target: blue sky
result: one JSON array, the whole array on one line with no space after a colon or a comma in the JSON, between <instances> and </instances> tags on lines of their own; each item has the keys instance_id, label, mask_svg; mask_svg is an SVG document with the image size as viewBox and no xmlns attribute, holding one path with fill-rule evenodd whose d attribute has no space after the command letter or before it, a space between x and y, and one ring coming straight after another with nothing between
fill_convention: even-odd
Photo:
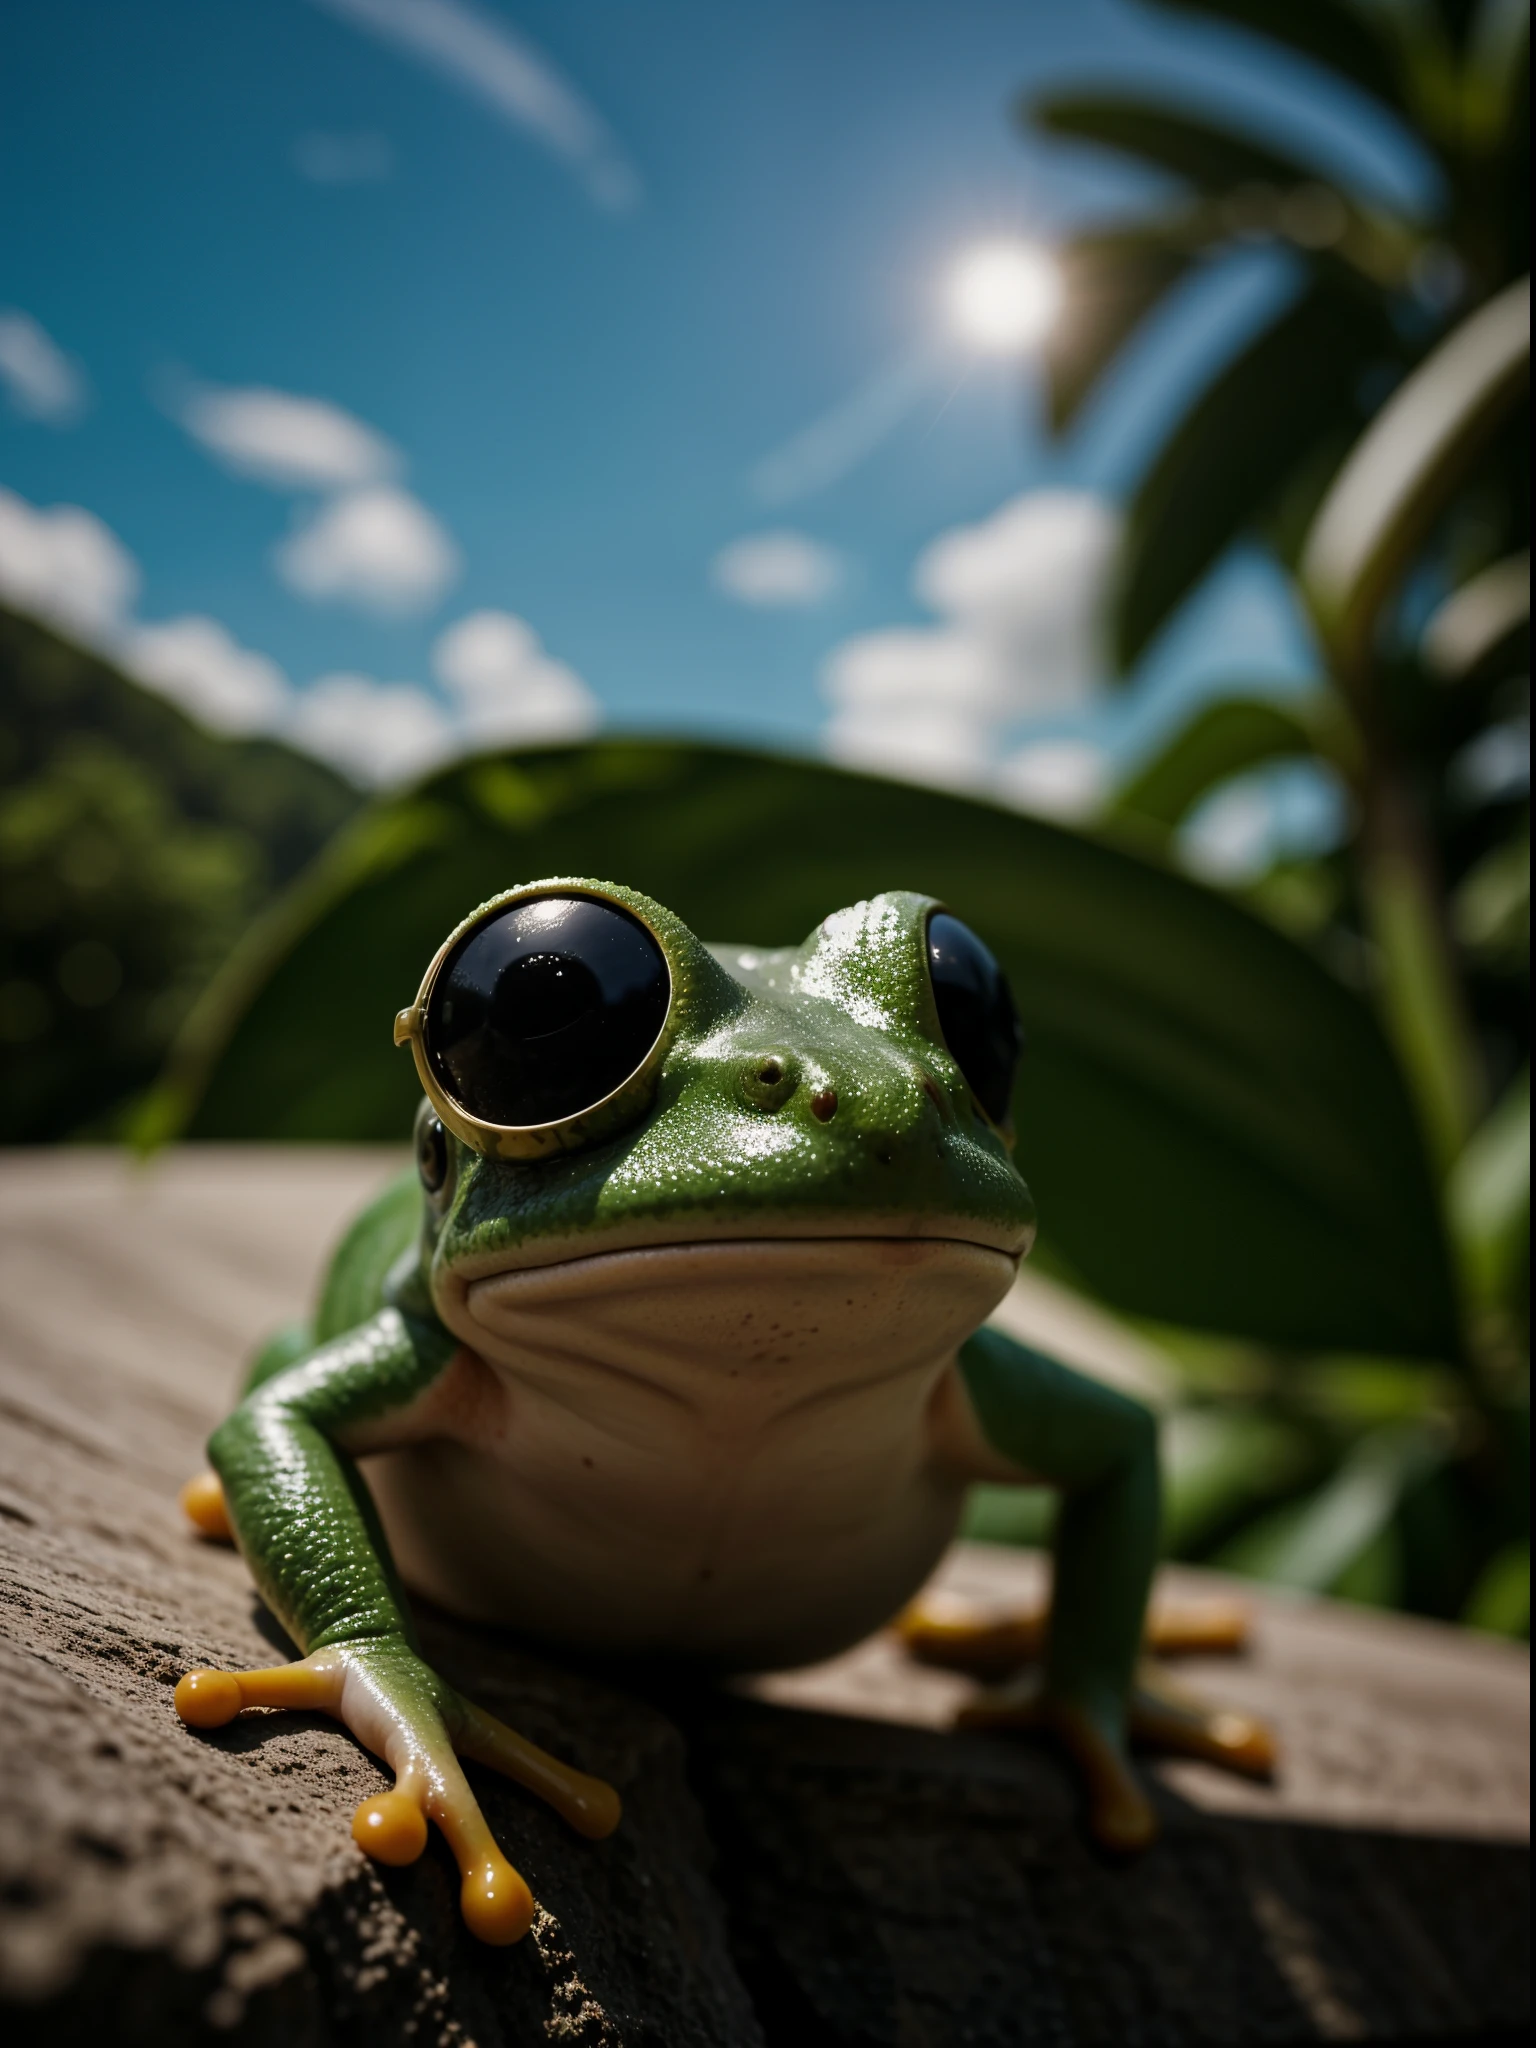
<instances>
[{"instance_id":1,"label":"blue sky","mask_svg":"<svg viewBox=\"0 0 1536 2048\"><path fill-rule=\"evenodd\" d=\"M1171 393L1232 343L1283 281L1267 273L1228 278L1197 321L1158 341L1066 446L1048 443L1019 363L977 355L945 328L942 284L959 251L1000 234L1049 241L1073 222L1138 203L1146 189L1108 160L1023 140L1008 115L1018 91L1051 83L1133 82L1248 111L1376 189L1413 194L1416 170L1358 108L1330 102L1300 67L1253 56L1238 36L1125 0L727 5L691 0L221 0L56 0L6 13L0 74L0 308L62 355L65 399L0 407L0 483L28 508L84 507L134 560L138 591L103 600L105 627L186 698L196 641L132 637L192 616L281 670L286 718L320 678L352 678L308 736L334 750L385 683L516 726L496 677L579 724L708 732L812 750L829 743L829 678L859 636L932 627L950 584L924 553L956 529L981 529L980 546L1029 545L1034 528L984 525L1023 492L1120 495L1148 454ZM1241 563L1155 656L1134 700L1110 704L1083 679L988 714L1010 746L1065 732L1125 754L1233 661L1279 679L1302 672L1306 651L1262 567ZM373 431L293 469L248 441L286 423L219 404L252 391L325 402L297 425ZM764 497L764 458L860 435L872 444L839 473ZM721 551L767 533L780 549L735 575ZM405 578L394 597L368 568L370 546Z\"/></svg>"}]
</instances>

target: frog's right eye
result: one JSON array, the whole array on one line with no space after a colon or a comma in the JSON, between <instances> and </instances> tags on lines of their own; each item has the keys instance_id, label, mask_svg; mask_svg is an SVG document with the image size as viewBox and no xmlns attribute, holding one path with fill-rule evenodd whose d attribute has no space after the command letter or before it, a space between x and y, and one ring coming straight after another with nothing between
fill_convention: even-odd
<instances>
[{"instance_id":1,"label":"frog's right eye","mask_svg":"<svg viewBox=\"0 0 1536 2048\"><path fill-rule=\"evenodd\" d=\"M650 1063L671 1009L672 985L666 957L649 927L618 903L593 895L553 892L521 898L489 913L460 936L438 966L421 1012L421 1033L426 1063L451 1123L454 1107L495 1138L511 1137L514 1157L519 1137L575 1120L611 1100Z\"/></svg>"}]
</instances>

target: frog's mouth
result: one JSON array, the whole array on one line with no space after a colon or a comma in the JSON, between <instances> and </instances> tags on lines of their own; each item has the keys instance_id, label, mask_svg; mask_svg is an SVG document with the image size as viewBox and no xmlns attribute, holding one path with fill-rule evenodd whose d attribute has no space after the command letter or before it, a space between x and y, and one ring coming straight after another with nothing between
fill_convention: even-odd
<instances>
[{"instance_id":1,"label":"frog's mouth","mask_svg":"<svg viewBox=\"0 0 1536 2048\"><path fill-rule=\"evenodd\" d=\"M438 1311L454 1333L489 1362L522 1372L580 1364L679 1389L692 1373L748 1375L764 1389L779 1382L787 1391L824 1367L842 1380L892 1377L950 1355L1007 1293L1018 1268L1015 1253L957 1238L851 1236L761 1237L641 1246L471 1277L449 1276L439 1288Z\"/></svg>"}]
</instances>

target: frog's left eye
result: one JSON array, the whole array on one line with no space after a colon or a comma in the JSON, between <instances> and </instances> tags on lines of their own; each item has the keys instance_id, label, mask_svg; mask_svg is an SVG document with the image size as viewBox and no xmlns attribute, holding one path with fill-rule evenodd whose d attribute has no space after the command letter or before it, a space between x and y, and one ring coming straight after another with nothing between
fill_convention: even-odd
<instances>
[{"instance_id":1,"label":"frog's left eye","mask_svg":"<svg viewBox=\"0 0 1536 2048\"><path fill-rule=\"evenodd\" d=\"M1017 1066L1023 1047L1023 1030L1007 979L994 956L974 932L948 912L935 911L928 920L927 947L930 978L946 1045L984 1111L999 1126L1007 1120Z\"/></svg>"}]
</instances>

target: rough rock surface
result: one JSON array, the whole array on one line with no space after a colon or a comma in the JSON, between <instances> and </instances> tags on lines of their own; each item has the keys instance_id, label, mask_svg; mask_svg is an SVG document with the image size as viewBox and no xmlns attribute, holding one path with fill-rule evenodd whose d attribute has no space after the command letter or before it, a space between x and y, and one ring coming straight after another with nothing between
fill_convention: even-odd
<instances>
[{"instance_id":1,"label":"rough rock surface","mask_svg":"<svg viewBox=\"0 0 1536 2048\"><path fill-rule=\"evenodd\" d=\"M1243 1787L1193 1765L1159 1767L1166 1840L1142 1863L1115 1868L1085 1846L1069 1781L1049 1754L991 1738L940 1734L962 1682L909 1666L881 1639L825 1668L760 1685L757 1698L664 1698L640 1684L562 1670L506 1641L425 1615L430 1655L487 1706L623 1789L627 1818L609 1843L584 1844L520 1790L478 1773L490 1822L541 1902L533 1937L513 1951L486 1951L461 1928L453 1867L438 1842L408 1871L381 1871L350 1845L349 1813L384 1777L348 1735L320 1717L269 1713L201 1737L176 1722L170 1689L191 1663L266 1663L285 1649L234 1554L188 1534L173 1501L253 1342L302 1307L327 1241L387 1165L376 1154L191 1152L141 1171L105 1154L12 1155L0 1163L0 1744L0 2023L8 2040L125 2042L595 2044L669 2048L851 2044L1513 2040L1526 2014L1525 1660L1498 1645L1324 1606L1263 1604L1255 1658L1195 1675L1205 1689L1276 1717L1291 1761L1277 1791ZM950 1576L980 1598L1016 1593L1036 1566L1015 1554L965 1551Z\"/></svg>"}]
</instances>

